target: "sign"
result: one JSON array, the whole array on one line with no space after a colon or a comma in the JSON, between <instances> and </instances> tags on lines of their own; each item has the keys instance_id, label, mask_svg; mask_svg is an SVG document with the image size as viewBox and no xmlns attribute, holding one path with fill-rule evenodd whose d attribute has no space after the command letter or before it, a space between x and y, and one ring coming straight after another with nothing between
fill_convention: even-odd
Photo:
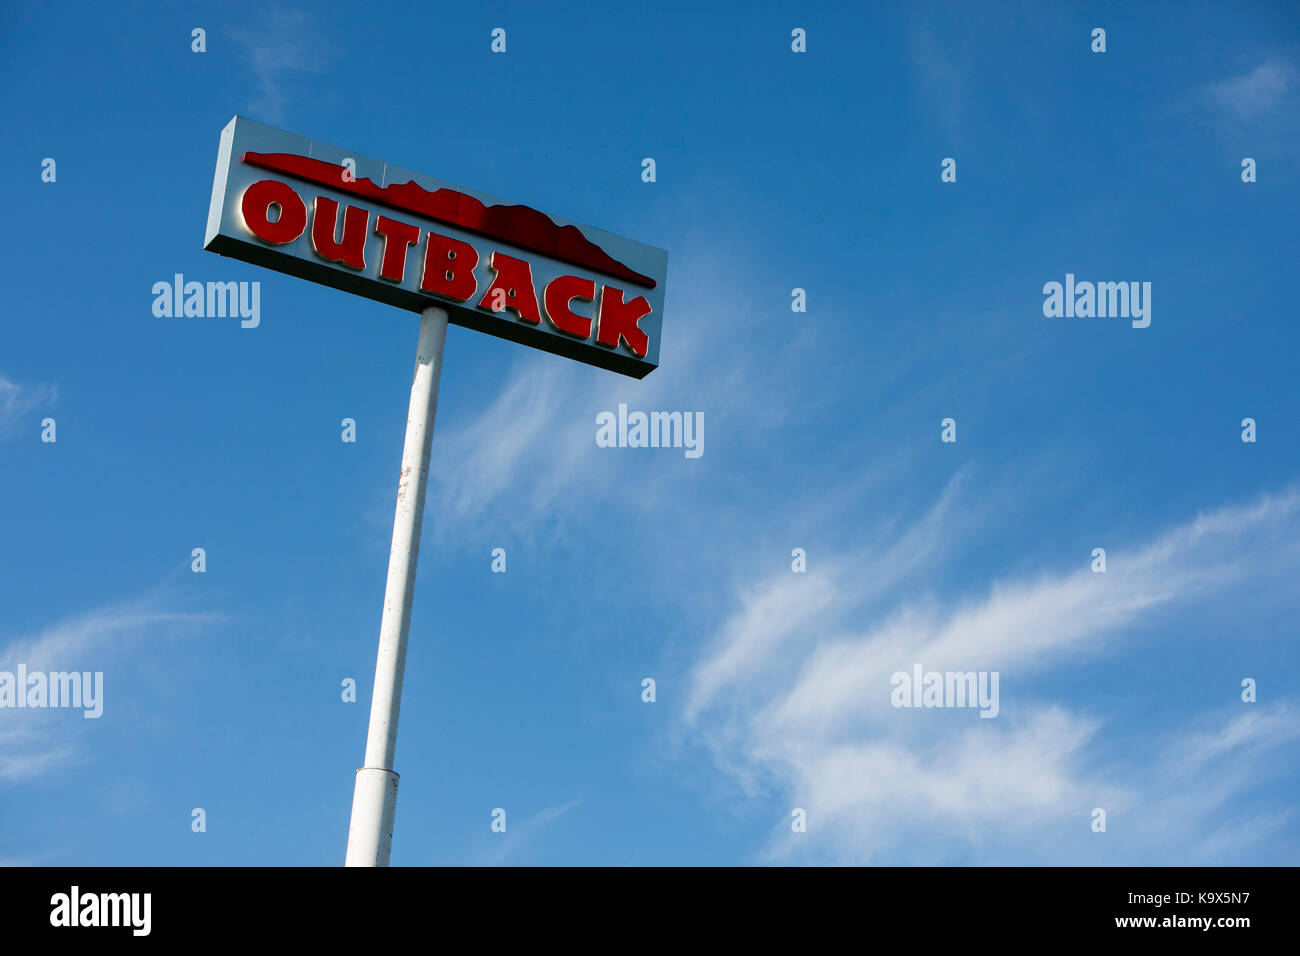
<instances>
[{"instance_id":1,"label":"sign","mask_svg":"<svg viewBox=\"0 0 1300 956\"><path fill-rule=\"evenodd\" d=\"M640 379L658 366L668 252L457 186L412 171L236 116L222 131L204 248L415 312L435 304L448 310L449 322Z\"/></svg>"},{"instance_id":2,"label":"sign","mask_svg":"<svg viewBox=\"0 0 1300 956\"><path fill-rule=\"evenodd\" d=\"M345 866L389 865L399 777L393 765L431 447L447 325L451 322L640 379L658 367L667 252L554 217L236 116L222 132L204 245L206 249L420 313L420 325L398 489L364 764L356 773Z\"/></svg>"}]
</instances>

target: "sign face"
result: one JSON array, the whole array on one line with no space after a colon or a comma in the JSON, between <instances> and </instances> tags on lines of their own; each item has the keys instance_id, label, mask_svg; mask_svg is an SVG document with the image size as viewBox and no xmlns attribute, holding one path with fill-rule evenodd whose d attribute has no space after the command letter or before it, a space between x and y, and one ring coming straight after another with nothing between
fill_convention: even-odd
<instances>
[{"instance_id":1,"label":"sign face","mask_svg":"<svg viewBox=\"0 0 1300 956\"><path fill-rule=\"evenodd\" d=\"M237 116L222 131L204 248L419 313L430 304L447 308L450 322L640 379L657 367L668 252L501 200Z\"/></svg>"}]
</instances>

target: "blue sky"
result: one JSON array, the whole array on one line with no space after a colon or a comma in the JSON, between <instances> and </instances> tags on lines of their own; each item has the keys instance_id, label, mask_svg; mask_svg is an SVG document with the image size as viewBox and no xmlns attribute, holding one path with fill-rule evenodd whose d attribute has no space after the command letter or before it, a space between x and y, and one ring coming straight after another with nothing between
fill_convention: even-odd
<instances>
[{"instance_id":1,"label":"blue sky","mask_svg":"<svg viewBox=\"0 0 1300 956\"><path fill-rule=\"evenodd\" d=\"M104 672L104 715L0 708L0 862L45 865L340 865L365 730L417 324L415 315L202 251L219 131L237 113L669 250L661 368L640 382L456 327L448 333L400 728L394 864L1280 864L1297 860L1300 412L1294 296L1300 131L1300 18L1288 3L933 5L682 5L453 8L137 4L123 10L15 3L0 48L10 210L0 252L8 298L0 345L0 667ZM913 667L1000 673L1000 713L890 707L890 674ZM618 407L703 412L705 451L597 448L595 415ZM1152 322L1044 317L1042 287L1065 278L1152 283ZM153 316L152 284L185 279L261 282L261 322ZM492 28L507 30L507 53L489 52ZM507 573L490 572L494 547L507 549ZM207 30L207 53L190 51L192 28ZM340 441L342 418L356 419L358 442ZM957 182L939 181L944 157L957 160ZM1258 182L1242 183L1242 158L1256 159ZM1093 27L1107 30L1106 53L1090 51ZM793 28L807 30L807 53L791 52ZM207 550L206 573L189 570L194 547ZM1089 569L1095 547L1107 549L1106 574ZM42 158L56 159L57 181L41 182ZM656 159L657 182L641 181L642 158ZM206 810L207 832L191 832L192 808Z\"/></svg>"}]
</instances>

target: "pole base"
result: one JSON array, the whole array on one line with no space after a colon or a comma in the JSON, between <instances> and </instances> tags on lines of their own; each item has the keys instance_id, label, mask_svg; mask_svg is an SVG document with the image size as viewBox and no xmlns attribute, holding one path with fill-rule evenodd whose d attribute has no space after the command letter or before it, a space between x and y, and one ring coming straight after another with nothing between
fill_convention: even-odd
<instances>
[{"instance_id":1,"label":"pole base","mask_svg":"<svg viewBox=\"0 0 1300 956\"><path fill-rule=\"evenodd\" d=\"M399 775L395 771L378 768L361 768L356 771L354 794L345 866L350 867L385 867L389 865Z\"/></svg>"}]
</instances>

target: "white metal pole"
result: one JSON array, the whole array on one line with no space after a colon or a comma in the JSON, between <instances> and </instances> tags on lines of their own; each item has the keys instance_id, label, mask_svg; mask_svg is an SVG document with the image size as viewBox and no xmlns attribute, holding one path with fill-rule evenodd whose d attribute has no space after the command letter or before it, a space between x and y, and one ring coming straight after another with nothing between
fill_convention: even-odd
<instances>
[{"instance_id":1,"label":"white metal pole","mask_svg":"<svg viewBox=\"0 0 1300 956\"><path fill-rule=\"evenodd\" d=\"M399 774L393 768L404 670L432 438L448 316L445 309L429 306L421 314L417 353L402 459L364 766L357 770L345 866L385 866L389 864Z\"/></svg>"}]
</instances>

